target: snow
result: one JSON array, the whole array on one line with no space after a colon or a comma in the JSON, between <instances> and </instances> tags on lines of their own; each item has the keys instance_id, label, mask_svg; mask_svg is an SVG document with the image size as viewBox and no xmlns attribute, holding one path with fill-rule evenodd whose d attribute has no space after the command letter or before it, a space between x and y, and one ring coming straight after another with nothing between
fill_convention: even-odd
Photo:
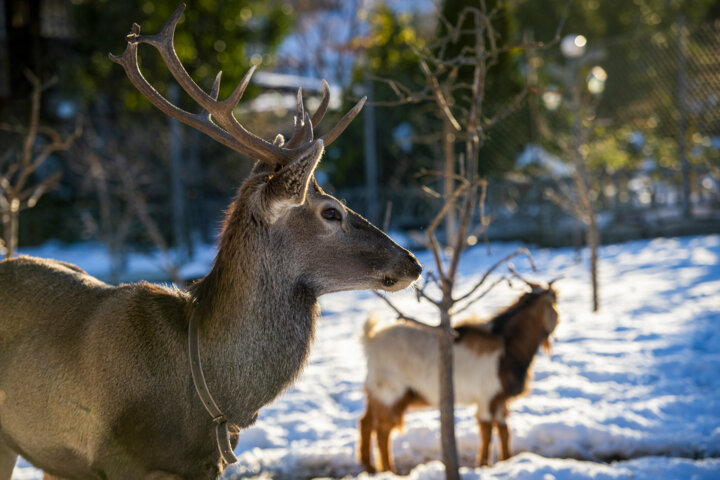
<instances>
[{"instance_id":1,"label":"snow","mask_svg":"<svg viewBox=\"0 0 720 480\"><path fill-rule=\"evenodd\" d=\"M540 272L532 273L523 259L515 259L516 269L539 282L563 276L557 283L561 324L556 329L551 359L541 353L536 359L530 393L512 403L509 420L515 457L487 468L472 468L478 444L477 426L470 408L458 407L456 426L463 478L552 480L589 479L720 479L720 347L720 235L680 238L663 238L605 246L600 249L601 312L591 313L586 251L582 252L583 261L578 263L573 249L530 249ZM228 470L225 478L303 478L322 477L369 478L356 461L357 423L365 405L362 389L365 367L358 336L369 312L378 311L389 320L393 315L371 292L346 292L320 298L323 312L309 362L297 383L274 402L261 410L257 423L242 433L236 452L240 462ZM440 457L437 411L425 410L407 414L405 430L393 434L393 450L399 470L413 480L438 480L444 477ZM100 277L106 271L100 246L65 247L55 244L22 253L51 256L78 264ZM460 291L476 282L489 266L521 245L497 243L488 257L482 245L467 251L461 270ZM516 299L523 287L515 281L513 287L503 284L475 306L475 312L485 317ZM418 304L412 292L394 294L391 299L410 315L436 322L436 315L428 304ZM12 479L41 479L41 474L20 459ZM213 254L208 248L192 267L194 272L208 266ZM151 271L156 265L131 258L134 272ZM432 268L429 254L419 255L426 269ZM398 477L385 473L374 478L390 479Z\"/></svg>"}]
</instances>

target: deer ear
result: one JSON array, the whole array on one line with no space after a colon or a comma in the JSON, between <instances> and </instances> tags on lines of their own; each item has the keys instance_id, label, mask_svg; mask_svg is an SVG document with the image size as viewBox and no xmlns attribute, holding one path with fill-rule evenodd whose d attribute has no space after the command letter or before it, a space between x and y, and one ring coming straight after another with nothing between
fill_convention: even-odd
<instances>
[{"instance_id":1,"label":"deer ear","mask_svg":"<svg viewBox=\"0 0 720 480\"><path fill-rule=\"evenodd\" d=\"M262 194L263 206L270 223L274 223L287 209L301 205L305 202L307 189L316 167L320 160L324 150L323 140L319 139L296 159L282 167L277 173L273 174L264 187Z\"/></svg>"},{"instance_id":2,"label":"deer ear","mask_svg":"<svg viewBox=\"0 0 720 480\"><path fill-rule=\"evenodd\" d=\"M258 174L269 174L278 169L280 165L277 165L278 168L275 168L267 163L262 161L256 161L250 173L251 176ZM278 134L273 141L273 145L283 147L285 140L282 134Z\"/></svg>"}]
</instances>

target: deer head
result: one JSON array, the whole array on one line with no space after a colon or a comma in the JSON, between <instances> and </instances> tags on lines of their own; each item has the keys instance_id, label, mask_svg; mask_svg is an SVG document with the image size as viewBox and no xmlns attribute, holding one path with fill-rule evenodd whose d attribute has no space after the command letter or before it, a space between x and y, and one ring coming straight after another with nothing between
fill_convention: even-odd
<instances>
[{"instance_id":1,"label":"deer head","mask_svg":"<svg viewBox=\"0 0 720 480\"><path fill-rule=\"evenodd\" d=\"M253 266L272 265L271 273L302 281L317 295L342 290L372 288L396 290L406 287L420 275L421 267L413 255L393 242L389 237L342 203L322 190L314 180L314 172L326 146L336 139L361 110L366 98L361 99L336 125L320 138L316 138L315 131L325 114L329 103L329 86L323 79L324 94L317 111L311 116L304 108L301 88L297 94L297 109L293 131L288 141L279 133L272 143L251 133L240 124L233 113L251 79L255 67L251 68L230 96L224 100L217 100L222 71L216 77L209 95L194 82L177 57L173 43L175 28L185 7L184 3L175 11L158 35L140 35L140 25L133 25L125 52L119 56L110 55L111 60L123 66L130 80L139 91L164 113L205 133L217 141L257 161L249 177L242 185L226 220L216 267L221 263L223 269L248 268L242 257L244 253L254 256ZM157 49L175 80L204 110L196 115L172 104L156 91L140 73L137 60L137 46L142 43L150 44Z\"/></svg>"}]
</instances>

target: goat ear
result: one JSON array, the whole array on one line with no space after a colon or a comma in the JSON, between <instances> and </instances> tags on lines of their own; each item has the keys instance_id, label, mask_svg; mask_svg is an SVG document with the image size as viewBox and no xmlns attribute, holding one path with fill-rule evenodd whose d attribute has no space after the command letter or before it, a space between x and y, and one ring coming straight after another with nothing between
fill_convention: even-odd
<instances>
[{"instance_id":1,"label":"goat ear","mask_svg":"<svg viewBox=\"0 0 720 480\"><path fill-rule=\"evenodd\" d=\"M286 209L301 205L305 202L307 190L311 179L324 151L323 141L319 139L296 159L284 166L271 176L264 187L262 195L264 207L269 221L273 223Z\"/></svg>"}]
</instances>

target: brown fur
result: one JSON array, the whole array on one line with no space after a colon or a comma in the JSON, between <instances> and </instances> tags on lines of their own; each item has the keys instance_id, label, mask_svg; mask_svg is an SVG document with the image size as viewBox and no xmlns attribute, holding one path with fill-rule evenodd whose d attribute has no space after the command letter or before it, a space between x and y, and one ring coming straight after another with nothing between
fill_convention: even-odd
<instances>
[{"instance_id":1,"label":"brown fur","mask_svg":"<svg viewBox=\"0 0 720 480\"><path fill-rule=\"evenodd\" d=\"M490 401L490 410L494 417L502 420L493 423L497 427L500 440L500 460L505 460L511 456L509 442L510 437L505 420L509 412L508 404L512 399L525 394L528 390L528 385L531 378L531 364L540 346L546 346L546 351L550 351L549 336L557 321L557 313L555 309L556 295L554 290L549 289L526 294L513 305L490 321L492 331L503 337L505 352L501 358L498 372L503 390ZM547 315L555 316L554 324L549 330L545 320ZM484 455L479 460L480 465L486 465L489 460L484 449ZM517 315L523 307L525 310L523 315Z\"/></svg>"},{"instance_id":2,"label":"brown fur","mask_svg":"<svg viewBox=\"0 0 720 480\"><path fill-rule=\"evenodd\" d=\"M477 461L478 465L487 465L489 461L493 426L497 429L500 442L499 460L505 460L511 456L510 435L506 422L509 401L527 391L531 363L539 347L543 344L549 344L548 337L557 324L556 293L548 288L523 295L514 303L486 322L471 318L458 322L454 327L457 334L455 344L464 346L481 356L502 349L497 372L502 390L488 401L492 421L478 419L480 439ZM371 459L371 447L372 433L376 433L379 455L376 469L395 471L390 450L389 439L392 430L401 426L405 410L414 402L427 403L410 389L395 405L388 406L376 399L372 392L366 389L367 403L366 411L360 421L359 460L368 472L375 472ZM372 316L365 325L365 339L371 339L378 319Z\"/></svg>"},{"instance_id":3,"label":"brown fur","mask_svg":"<svg viewBox=\"0 0 720 480\"><path fill-rule=\"evenodd\" d=\"M395 429L402 428L404 423L404 413L411 406L419 407L428 406L427 402L414 392L409 391L393 405L387 406L367 392L367 405L364 413L360 420L360 440L359 451L360 461L368 472L374 473L376 469L372 466L371 457L371 447L372 433L375 432L379 451L378 467L379 471L396 471L390 455L390 434Z\"/></svg>"},{"instance_id":4,"label":"brown fur","mask_svg":"<svg viewBox=\"0 0 720 480\"><path fill-rule=\"evenodd\" d=\"M503 342L502 337L491 333L485 324L476 324L465 321L456 325L454 329L456 333L455 344L462 344L475 351L479 354L484 354L499 349L503 347Z\"/></svg>"},{"instance_id":5,"label":"brown fur","mask_svg":"<svg viewBox=\"0 0 720 480\"><path fill-rule=\"evenodd\" d=\"M218 477L222 469L213 423L196 394L189 372L187 327L189 315L199 315L200 349L207 383L221 410L233 425L233 435L253 422L258 410L291 384L303 368L313 336L318 296L333 291L370 288L399 289L414 281L421 271L416 259L368 222L316 187L311 176L323 152L320 140L295 161L274 172L259 164L240 188L228 214L219 243L218 253L211 272L186 292L144 283L110 286L63 262L25 257L0 261L0 480L9 480L18 454L57 478L84 480L205 480ZM330 221L321 215L324 209L335 208L342 218Z\"/></svg>"}]
</instances>

